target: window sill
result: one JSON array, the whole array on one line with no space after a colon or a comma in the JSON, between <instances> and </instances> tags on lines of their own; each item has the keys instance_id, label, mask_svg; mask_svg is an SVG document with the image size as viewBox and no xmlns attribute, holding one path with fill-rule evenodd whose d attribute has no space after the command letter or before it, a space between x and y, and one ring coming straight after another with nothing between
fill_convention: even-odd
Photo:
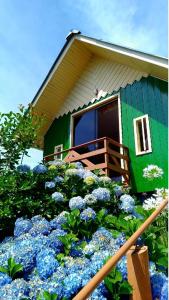
<instances>
[{"instance_id":1,"label":"window sill","mask_svg":"<svg viewBox=\"0 0 169 300\"><path fill-rule=\"evenodd\" d=\"M136 153L136 156L142 156L143 155L152 153L152 150L147 150L149 151L145 151L138 153Z\"/></svg>"}]
</instances>

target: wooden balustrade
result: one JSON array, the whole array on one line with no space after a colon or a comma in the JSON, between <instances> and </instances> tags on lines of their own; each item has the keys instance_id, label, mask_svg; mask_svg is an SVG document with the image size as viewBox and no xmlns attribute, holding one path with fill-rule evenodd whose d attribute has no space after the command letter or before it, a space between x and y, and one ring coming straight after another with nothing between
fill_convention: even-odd
<instances>
[{"instance_id":1,"label":"wooden balustrade","mask_svg":"<svg viewBox=\"0 0 169 300\"><path fill-rule=\"evenodd\" d=\"M53 153L44 157L45 162L52 160L54 160L56 155L67 154L64 159L67 162L72 162L81 161L86 169L90 170L94 170L101 169L103 174L111 176L111 174L115 174L119 175L123 177L126 184L129 184L130 177L129 166L129 155L128 148L124 145L117 142L107 137L102 138L98 139L76 146L64 150L59 152Z\"/></svg>"}]
</instances>

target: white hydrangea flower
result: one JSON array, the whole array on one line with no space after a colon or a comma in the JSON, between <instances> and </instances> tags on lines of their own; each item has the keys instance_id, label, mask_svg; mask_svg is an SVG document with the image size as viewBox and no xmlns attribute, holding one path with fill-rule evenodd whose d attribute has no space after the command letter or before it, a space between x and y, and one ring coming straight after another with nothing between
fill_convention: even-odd
<instances>
[{"instance_id":1,"label":"white hydrangea flower","mask_svg":"<svg viewBox=\"0 0 169 300\"><path fill-rule=\"evenodd\" d=\"M162 197L158 197L154 198L155 197L151 197L147 199L146 199L143 204L143 208L146 210L156 209L164 200Z\"/></svg>"},{"instance_id":2,"label":"white hydrangea flower","mask_svg":"<svg viewBox=\"0 0 169 300\"><path fill-rule=\"evenodd\" d=\"M162 177L164 173L162 169L159 167L155 165L148 165L147 167L143 169L143 177L148 178L146 179L150 179L152 180L156 178L160 178Z\"/></svg>"},{"instance_id":3,"label":"white hydrangea flower","mask_svg":"<svg viewBox=\"0 0 169 300\"><path fill-rule=\"evenodd\" d=\"M97 203L97 201L96 197L91 194L87 194L89 195L86 195L84 199L86 204L88 205L92 205Z\"/></svg>"},{"instance_id":4,"label":"white hydrangea flower","mask_svg":"<svg viewBox=\"0 0 169 300\"><path fill-rule=\"evenodd\" d=\"M155 197L158 197L167 198L169 194L169 190L164 188L158 189L159 188L154 189L156 190L156 193L152 195Z\"/></svg>"},{"instance_id":5,"label":"white hydrangea flower","mask_svg":"<svg viewBox=\"0 0 169 300\"><path fill-rule=\"evenodd\" d=\"M107 176L102 176L99 178L99 182L103 183L103 184L107 183L111 183L111 178Z\"/></svg>"}]
</instances>

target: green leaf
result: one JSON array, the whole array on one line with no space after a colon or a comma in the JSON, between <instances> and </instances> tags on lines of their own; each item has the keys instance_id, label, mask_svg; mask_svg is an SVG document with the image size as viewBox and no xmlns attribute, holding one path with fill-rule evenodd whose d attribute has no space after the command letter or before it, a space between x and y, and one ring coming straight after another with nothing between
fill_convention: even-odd
<instances>
[{"instance_id":1,"label":"green leaf","mask_svg":"<svg viewBox=\"0 0 169 300\"><path fill-rule=\"evenodd\" d=\"M14 257L13 259L12 257L8 259L8 263L7 272L11 278L14 278L16 275L18 273L24 270L23 269L23 268L21 264L17 264L14 259Z\"/></svg>"},{"instance_id":2,"label":"green leaf","mask_svg":"<svg viewBox=\"0 0 169 300\"><path fill-rule=\"evenodd\" d=\"M9 274L8 273L8 268L7 268L0 266L0 272L5 273Z\"/></svg>"},{"instance_id":3,"label":"green leaf","mask_svg":"<svg viewBox=\"0 0 169 300\"><path fill-rule=\"evenodd\" d=\"M130 284L126 281L124 281L120 284L119 293L119 294L123 295L127 295L131 294L133 289L132 288Z\"/></svg>"},{"instance_id":4,"label":"green leaf","mask_svg":"<svg viewBox=\"0 0 169 300\"><path fill-rule=\"evenodd\" d=\"M117 238L120 234L122 232L115 230L110 230L114 238Z\"/></svg>"},{"instance_id":5,"label":"green leaf","mask_svg":"<svg viewBox=\"0 0 169 300\"><path fill-rule=\"evenodd\" d=\"M162 256L164 257L160 257L156 262L157 264L166 268L168 267L168 257L166 256Z\"/></svg>"},{"instance_id":6,"label":"green leaf","mask_svg":"<svg viewBox=\"0 0 169 300\"><path fill-rule=\"evenodd\" d=\"M116 271L112 273L112 272L108 275L111 277L109 277L112 283L114 284L118 282L121 282L122 280L122 274L118 271L117 270L117 269L114 270Z\"/></svg>"},{"instance_id":7,"label":"green leaf","mask_svg":"<svg viewBox=\"0 0 169 300\"><path fill-rule=\"evenodd\" d=\"M21 264L16 264L11 268L10 273L10 274L12 278L18 273L23 271L23 268Z\"/></svg>"},{"instance_id":8,"label":"green leaf","mask_svg":"<svg viewBox=\"0 0 169 300\"><path fill-rule=\"evenodd\" d=\"M113 293L113 286L111 282L108 277L109 276L105 277L104 281L105 285L110 292L112 295Z\"/></svg>"},{"instance_id":9,"label":"green leaf","mask_svg":"<svg viewBox=\"0 0 169 300\"><path fill-rule=\"evenodd\" d=\"M59 253L56 257L59 262L63 262L64 260L64 254L63 253Z\"/></svg>"}]
</instances>

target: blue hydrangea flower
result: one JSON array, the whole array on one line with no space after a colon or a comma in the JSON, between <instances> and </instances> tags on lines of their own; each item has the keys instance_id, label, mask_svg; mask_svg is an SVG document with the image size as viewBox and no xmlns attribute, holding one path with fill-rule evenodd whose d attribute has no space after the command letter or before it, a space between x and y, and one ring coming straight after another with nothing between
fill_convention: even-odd
<instances>
[{"instance_id":1,"label":"blue hydrangea flower","mask_svg":"<svg viewBox=\"0 0 169 300\"><path fill-rule=\"evenodd\" d=\"M55 183L52 181L48 182L45 182L45 190L47 188L51 189L55 187Z\"/></svg>"},{"instance_id":2,"label":"blue hydrangea flower","mask_svg":"<svg viewBox=\"0 0 169 300\"><path fill-rule=\"evenodd\" d=\"M48 235L50 232L51 228L50 223L46 220L44 219L42 220L38 222L38 221L35 223L34 224L30 231L28 232L33 236L35 236L33 237L40 235L38 234Z\"/></svg>"},{"instance_id":3,"label":"blue hydrangea flower","mask_svg":"<svg viewBox=\"0 0 169 300\"><path fill-rule=\"evenodd\" d=\"M59 266L55 272L54 272L50 278L51 281L56 281L54 282L62 283L62 282L65 278L67 275L66 269L62 266Z\"/></svg>"},{"instance_id":4,"label":"blue hydrangea flower","mask_svg":"<svg viewBox=\"0 0 169 300\"><path fill-rule=\"evenodd\" d=\"M28 272L33 269L33 268L35 265L35 255L36 255L34 251L33 240L29 239L24 239L26 240L18 240L12 248L11 251L11 255L9 256L13 257L16 262L16 263L20 263L23 266L24 272Z\"/></svg>"},{"instance_id":5,"label":"blue hydrangea flower","mask_svg":"<svg viewBox=\"0 0 169 300\"><path fill-rule=\"evenodd\" d=\"M125 212L128 213L132 213L134 209L135 201L130 195L126 194L124 196L123 194L120 198L121 203L119 207Z\"/></svg>"},{"instance_id":6,"label":"blue hydrangea flower","mask_svg":"<svg viewBox=\"0 0 169 300\"><path fill-rule=\"evenodd\" d=\"M71 198L69 202L69 206L71 210L76 209L80 209L80 210L84 208L85 206L85 202L83 198L79 196Z\"/></svg>"},{"instance_id":7,"label":"blue hydrangea flower","mask_svg":"<svg viewBox=\"0 0 169 300\"><path fill-rule=\"evenodd\" d=\"M126 238L124 233L120 233L122 234L118 234L120 235L117 237L115 241L117 246L120 248L126 241Z\"/></svg>"},{"instance_id":8,"label":"blue hydrangea flower","mask_svg":"<svg viewBox=\"0 0 169 300\"><path fill-rule=\"evenodd\" d=\"M17 244L14 246L18 246L22 251L23 253L22 247L23 247L28 250L30 248L32 252L32 256L36 255L41 249L47 247L49 242L48 237L41 234L40 234L36 236L31 236L31 235L27 233L17 238Z\"/></svg>"},{"instance_id":9,"label":"blue hydrangea flower","mask_svg":"<svg viewBox=\"0 0 169 300\"><path fill-rule=\"evenodd\" d=\"M84 175L84 170L82 169L68 169L67 171L66 169L65 175L69 177L76 177L82 179Z\"/></svg>"},{"instance_id":10,"label":"blue hydrangea flower","mask_svg":"<svg viewBox=\"0 0 169 300\"><path fill-rule=\"evenodd\" d=\"M34 224L40 221L44 221L43 220L45 221L45 218L40 215L35 215L35 216L31 218L32 223Z\"/></svg>"},{"instance_id":11,"label":"blue hydrangea flower","mask_svg":"<svg viewBox=\"0 0 169 300\"><path fill-rule=\"evenodd\" d=\"M166 274L156 272L156 273L153 274L150 278L151 282L151 286L152 290L153 299L160 298L161 293L163 285L166 283L167 279L168 278L164 275Z\"/></svg>"},{"instance_id":12,"label":"blue hydrangea flower","mask_svg":"<svg viewBox=\"0 0 169 300\"><path fill-rule=\"evenodd\" d=\"M104 227L100 227L93 235L92 237L92 241L96 242L96 244L97 242L100 248L105 247L107 247L110 243L113 238L111 233L106 229Z\"/></svg>"},{"instance_id":13,"label":"blue hydrangea flower","mask_svg":"<svg viewBox=\"0 0 169 300\"><path fill-rule=\"evenodd\" d=\"M93 253L95 254L91 257L91 261L90 265L91 269L92 270L94 274L98 272L104 264L105 259L110 256L110 255L109 251L105 250L104 251L100 251Z\"/></svg>"},{"instance_id":14,"label":"blue hydrangea flower","mask_svg":"<svg viewBox=\"0 0 169 300\"><path fill-rule=\"evenodd\" d=\"M55 230L54 230L49 234L48 239L48 243L49 247L51 247L55 252L57 254L61 252L63 244L62 243L58 238L59 236L63 236L67 233L63 230L57 229Z\"/></svg>"},{"instance_id":15,"label":"blue hydrangea flower","mask_svg":"<svg viewBox=\"0 0 169 300\"><path fill-rule=\"evenodd\" d=\"M84 168L83 176L84 180L86 177L93 177L97 183L99 181L99 177L89 170L85 170Z\"/></svg>"},{"instance_id":16,"label":"blue hydrangea flower","mask_svg":"<svg viewBox=\"0 0 169 300\"><path fill-rule=\"evenodd\" d=\"M29 231L32 227L33 225L31 221L27 219L24 220L23 218L20 218L16 220L15 225L14 232L14 236L17 237L25 233L29 232Z\"/></svg>"},{"instance_id":17,"label":"blue hydrangea flower","mask_svg":"<svg viewBox=\"0 0 169 300\"><path fill-rule=\"evenodd\" d=\"M54 273L59 265L58 261L55 258L55 251L49 248L46 248L39 252L36 257L36 265L38 273L41 279L46 279Z\"/></svg>"},{"instance_id":18,"label":"blue hydrangea flower","mask_svg":"<svg viewBox=\"0 0 169 300\"><path fill-rule=\"evenodd\" d=\"M164 284L161 290L161 293L160 300L168 300L168 279Z\"/></svg>"},{"instance_id":19,"label":"blue hydrangea flower","mask_svg":"<svg viewBox=\"0 0 169 300\"><path fill-rule=\"evenodd\" d=\"M149 272L151 276L155 273L156 273L156 266L154 262L150 261L149 264Z\"/></svg>"},{"instance_id":20,"label":"blue hydrangea flower","mask_svg":"<svg viewBox=\"0 0 169 300\"><path fill-rule=\"evenodd\" d=\"M103 201L105 202L110 201L110 193L109 189L105 188L98 188L94 190L93 189L92 195L99 201Z\"/></svg>"},{"instance_id":21,"label":"blue hydrangea flower","mask_svg":"<svg viewBox=\"0 0 169 300\"><path fill-rule=\"evenodd\" d=\"M56 192L52 194L52 199L53 199L57 202L63 202L64 201L64 197L60 192Z\"/></svg>"},{"instance_id":22,"label":"blue hydrangea flower","mask_svg":"<svg viewBox=\"0 0 169 300\"><path fill-rule=\"evenodd\" d=\"M89 300L106 300L107 298L108 292L103 282L94 290L94 291L88 299Z\"/></svg>"},{"instance_id":23,"label":"blue hydrangea flower","mask_svg":"<svg viewBox=\"0 0 169 300\"><path fill-rule=\"evenodd\" d=\"M84 210L83 210L80 215L80 219L86 221L94 220L96 218L96 214L94 210L92 208L88 208Z\"/></svg>"},{"instance_id":24,"label":"blue hydrangea flower","mask_svg":"<svg viewBox=\"0 0 169 300\"><path fill-rule=\"evenodd\" d=\"M11 256L10 251L8 251L6 252L1 254L0 257L0 266L7 267L8 265L8 260Z\"/></svg>"},{"instance_id":25,"label":"blue hydrangea flower","mask_svg":"<svg viewBox=\"0 0 169 300\"><path fill-rule=\"evenodd\" d=\"M0 272L0 288L4 285L6 284L10 284L12 282L12 278L10 277L5 273Z\"/></svg>"},{"instance_id":26,"label":"blue hydrangea flower","mask_svg":"<svg viewBox=\"0 0 169 300\"><path fill-rule=\"evenodd\" d=\"M88 205L92 205L97 203L97 200L95 196L91 194L89 194L85 196L84 200L87 206Z\"/></svg>"},{"instance_id":27,"label":"blue hydrangea flower","mask_svg":"<svg viewBox=\"0 0 169 300\"><path fill-rule=\"evenodd\" d=\"M72 248L69 255L72 257L76 257L74 258L79 257L83 256L82 255L82 250L80 249L75 249L77 248L73 245L72 244Z\"/></svg>"},{"instance_id":28,"label":"blue hydrangea flower","mask_svg":"<svg viewBox=\"0 0 169 300\"><path fill-rule=\"evenodd\" d=\"M28 173L30 171L30 167L28 165L24 164L21 165L20 164L17 168L17 171L20 173Z\"/></svg>"},{"instance_id":29,"label":"blue hydrangea flower","mask_svg":"<svg viewBox=\"0 0 169 300\"><path fill-rule=\"evenodd\" d=\"M93 273L89 270L91 269L89 268L85 269L84 271L80 271L79 274L80 278L81 276L82 282L82 288L84 286L91 280L92 276L90 273Z\"/></svg>"},{"instance_id":30,"label":"blue hydrangea flower","mask_svg":"<svg viewBox=\"0 0 169 300\"><path fill-rule=\"evenodd\" d=\"M127 261L126 256L123 256L119 262L117 264L117 269L121 272L123 279L123 280L127 280Z\"/></svg>"},{"instance_id":31,"label":"blue hydrangea flower","mask_svg":"<svg viewBox=\"0 0 169 300\"><path fill-rule=\"evenodd\" d=\"M83 254L86 255L90 256L99 250L99 246L97 242L92 241L86 245L83 250Z\"/></svg>"},{"instance_id":32,"label":"blue hydrangea flower","mask_svg":"<svg viewBox=\"0 0 169 300\"><path fill-rule=\"evenodd\" d=\"M29 276L29 286L30 290L29 292L29 296L31 300L37 300L37 298L39 295L40 294L46 290L43 288L46 288L45 281L41 280L38 274L35 273L37 273L37 269L35 269L33 276Z\"/></svg>"},{"instance_id":33,"label":"blue hydrangea flower","mask_svg":"<svg viewBox=\"0 0 169 300\"><path fill-rule=\"evenodd\" d=\"M69 275L64 279L63 283L64 287L64 297L69 298L71 297L69 296L76 294L81 287L82 285L82 280L78 273L73 273Z\"/></svg>"},{"instance_id":34,"label":"blue hydrangea flower","mask_svg":"<svg viewBox=\"0 0 169 300\"><path fill-rule=\"evenodd\" d=\"M50 222L51 227L54 229L61 229L61 225L65 223L66 223L67 219L67 216L70 214L66 211L62 211L59 215L52 220Z\"/></svg>"},{"instance_id":35,"label":"blue hydrangea flower","mask_svg":"<svg viewBox=\"0 0 169 300\"><path fill-rule=\"evenodd\" d=\"M16 279L11 282L11 284L7 284L3 286L0 290L0 299L9 300L20 300L27 297L29 294L29 287L27 282L23 279Z\"/></svg>"},{"instance_id":36,"label":"blue hydrangea flower","mask_svg":"<svg viewBox=\"0 0 169 300\"><path fill-rule=\"evenodd\" d=\"M53 179L56 184L59 184L63 182L64 180L64 178L60 176L57 176Z\"/></svg>"},{"instance_id":37,"label":"blue hydrangea flower","mask_svg":"<svg viewBox=\"0 0 169 300\"><path fill-rule=\"evenodd\" d=\"M83 164L80 162L75 162L75 167L78 169L84 169Z\"/></svg>"},{"instance_id":38,"label":"blue hydrangea flower","mask_svg":"<svg viewBox=\"0 0 169 300\"><path fill-rule=\"evenodd\" d=\"M115 186L113 190L114 190L115 195L118 197L122 195L123 194L122 187L123 186Z\"/></svg>"},{"instance_id":39,"label":"blue hydrangea flower","mask_svg":"<svg viewBox=\"0 0 169 300\"><path fill-rule=\"evenodd\" d=\"M87 258L82 257L74 258L70 256L69 257L65 257L64 261L65 265L64 263L66 270L67 268L67 273L70 274L78 271L83 270L87 267L89 266L90 262Z\"/></svg>"},{"instance_id":40,"label":"blue hydrangea flower","mask_svg":"<svg viewBox=\"0 0 169 300\"><path fill-rule=\"evenodd\" d=\"M43 174L47 172L48 170L46 166L42 164L41 164L37 165L37 166L33 168L33 172L36 174Z\"/></svg>"},{"instance_id":41,"label":"blue hydrangea flower","mask_svg":"<svg viewBox=\"0 0 169 300\"><path fill-rule=\"evenodd\" d=\"M62 299L63 291L63 285L58 283L58 282L50 280L51 281L47 281L40 284L40 288L41 292L36 296L40 296L38 295L40 294L41 298L39 299L46 300L46 297L43 297L44 290L45 291L46 291L50 293L52 296L52 294L56 294L57 296L57 300L61 300ZM35 288L38 288L38 284L37 287ZM35 298L36 300L37 298L37 297Z\"/></svg>"}]
</instances>

